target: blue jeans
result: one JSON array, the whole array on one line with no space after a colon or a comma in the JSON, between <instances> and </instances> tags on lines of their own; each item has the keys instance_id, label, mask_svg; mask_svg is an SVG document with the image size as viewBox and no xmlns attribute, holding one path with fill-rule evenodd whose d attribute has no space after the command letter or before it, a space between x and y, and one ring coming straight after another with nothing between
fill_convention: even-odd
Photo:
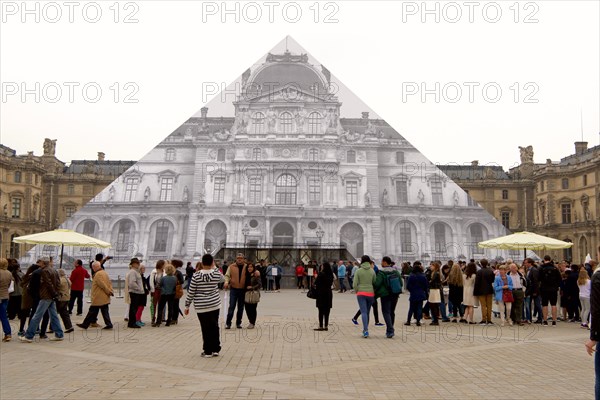
<instances>
[{"instance_id":1,"label":"blue jeans","mask_svg":"<svg viewBox=\"0 0 600 400\"><path fill-rule=\"evenodd\" d=\"M241 325L244 309L245 289L240 289L230 288L230 295L228 311L226 321L226 326L231 326L232 321L234 312L237 304L236 325Z\"/></svg>"},{"instance_id":2,"label":"blue jeans","mask_svg":"<svg viewBox=\"0 0 600 400\"><path fill-rule=\"evenodd\" d=\"M531 298L530 296L526 296L524 300L524 302L523 319L524 319L531 322L532 321L531 306Z\"/></svg>"},{"instance_id":3,"label":"blue jeans","mask_svg":"<svg viewBox=\"0 0 600 400\"><path fill-rule=\"evenodd\" d=\"M7 310L9 299L4 299L0 301L0 319L5 336L6 335L11 335L11 329L7 313Z\"/></svg>"},{"instance_id":4,"label":"blue jeans","mask_svg":"<svg viewBox=\"0 0 600 400\"><path fill-rule=\"evenodd\" d=\"M50 317L50 325L56 337L62 338L64 335L59 319L57 311L55 301L48 299L40 299L35 313L31 319L28 326L25 336L28 339L33 339L35 335L37 329L43 317L44 313L48 310Z\"/></svg>"},{"instance_id":5,"label":"blue jeans","mask_svg":"<svg viewBox=\"0 0 600 400\"><path fill-rule=\"evenodd\" d=\"M395 316L395 311L399 297L399 294L389 294L391 295L381 297L381 305L383 317L386 324L386 336L393 336L395 332L394 330Z\"/></svg>"},{"instance_id":6,"label":"blue jeans","mask_svg":"<svg viewBox=\"0 0 600 400\"><path fill-rule=\"evenodd\" d=\"M363 325L363 333L368 331L369 316L370 310L375 300L374 296L366 296L358 295L357 298L358 303L361 313L361 317Z\"/></svg>"},{"instance_id":7,"label":"blue jeans","mask_svg":"<svg viewBox=\"0 0 600 400\"><path fill-rule=\"evenodd\" d=\"M411 322L413 316L413 314L418 323L419 322L420 322L422 318L423 303L423 299L419 301L410 301L410 304L408 313L407 322Z\"/></svg>"},{"instance_id":8,"label":"blue jeans","mask_svg":"<svg viewBox=\"0 0 600 400\"><path fill-rule=\"evenodd\" d=\"M339 279L340 289L341 291L345 291L346 290L345 283L344 284L345 277L340 277Z\"/></svg>"},{"instance_id":9,"label":"blue jeans","mask_svg":"<svg viewBox=\"0 0 600 400\"><path fill-rule=\"evenodd\" d=\"M441 296L441 301L439 304L442 320L444 320L448 319L446 311L446 305L444 295L442 290L440 288Z\"/></svg>"},{"instance_id":10,"label":"blue jeans","mask_svg":"<svg viewBox=\"0 0 600 400\"><path fill-rule=\"evenodd\" d=\"M537 314L537 319L538 321L542 321L543 317L541 301L541 295L538 294L538 296L532 297L532 300L534 304L534 308Z\"/></svg>"}]
</instances>

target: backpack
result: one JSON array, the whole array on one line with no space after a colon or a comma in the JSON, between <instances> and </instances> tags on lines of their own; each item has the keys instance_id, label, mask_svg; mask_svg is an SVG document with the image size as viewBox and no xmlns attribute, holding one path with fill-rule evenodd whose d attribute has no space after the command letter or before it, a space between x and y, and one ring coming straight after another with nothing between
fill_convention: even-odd
<instances>
[{"instance_id":1,"label":"backpack","mask_svg":"<svg viewBox=\"0 0 600 400\"><path fill-rule=\"evenodd\" d=\"M398 294L402 293L402 283L400 280L400 278L396 272L391 272L393 273L387 273L386 276L386 285L388 290L393 294Z\"/></svg>"}]
</instances>

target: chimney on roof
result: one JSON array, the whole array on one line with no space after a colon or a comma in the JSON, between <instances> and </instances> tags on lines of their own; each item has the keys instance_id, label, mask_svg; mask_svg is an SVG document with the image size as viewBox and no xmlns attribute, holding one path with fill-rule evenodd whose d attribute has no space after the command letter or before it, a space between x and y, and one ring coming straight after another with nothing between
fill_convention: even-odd
<instances>
[{"instance_id":1,"label":"chimney on roof","mask_svg":"<svg viewBox=\"0 0 600 400\"><path fill-rule=\"evenodd\" d=\"M479 165L478 160L475 160L471 162L471 164L473 167L477 167Z\"/></svg>"},{"instance_id":2,"label":"chimney on roof","mask_svg":"<svg viewBox=\"0 0 600 400\"><path fill-rule=\"evenodd\" d=\"M362 112L362 118L364 119L368 119L369 117L369 112Z\"/></svg>"},{"instance_id":3,"label":"chimney on roof","mask_svg":"<svg viewBox=\"0 0 600 400\"><path fill-rule=\"evenodd\" d=\"M587 149L588 142L585 142L581 141L579 142L575 142L575 151L577 155L583 154Z\"/></svg>"},{"instance_id":4,"label":"chimney on roof","mask_svg":"<svg viewBox=\"0 0 600 400\"><path fill-rule=\"evenodd\" d=\"M103 152L99 152L97 153L98 155L98 161L104 161L105 159L105 153Z\"/></svg>"},{"instance_id":5,"label":"chimney on roof","mask_svg":"<svg viewBox=\"0 0 600 400\"><path fill-rule=\"evenodd\" d=\"M207 118L208 108L209 107L202 107L201 110L201 116L204 120L205 119Z\"/></svg>"}]
</instances>

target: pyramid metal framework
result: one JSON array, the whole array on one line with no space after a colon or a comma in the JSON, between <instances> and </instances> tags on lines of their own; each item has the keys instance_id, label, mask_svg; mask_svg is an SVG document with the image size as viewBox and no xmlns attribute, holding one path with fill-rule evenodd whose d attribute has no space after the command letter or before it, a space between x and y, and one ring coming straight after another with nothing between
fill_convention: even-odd
<instances>
[{"instance_id":1,"label":"pyramid metal framework","mask_svg":"<svg viewBox=\"0 0 600 400\"><path fill-rule=\"evenodd\" d=\"M263 258L290 266L300 261L359 257L366 253L378 260L386 254L396 261L463 259L498 256L497 251L478 249L477 242L506 234L507 230L384 120L371 118L367 110L353 119L344 115L343 105L357 100L351 96L341 99L333 88L340 84L332 74L289 38L283 51L281 43L226 89L237 90L235 99L226 104L233 116L208 116L212 106L223 108L219 96L186 121L61 226L113 243L113 267L126 266L130 257L138 256L150 264L155 260L168 258L197 259L205 252L211 252L219 258L230 259L236 251L244 251L251 260ZM89 249L72 249L75 257ZM295 51L287 50L290 41Z\"/></svg>"}]
</instances>

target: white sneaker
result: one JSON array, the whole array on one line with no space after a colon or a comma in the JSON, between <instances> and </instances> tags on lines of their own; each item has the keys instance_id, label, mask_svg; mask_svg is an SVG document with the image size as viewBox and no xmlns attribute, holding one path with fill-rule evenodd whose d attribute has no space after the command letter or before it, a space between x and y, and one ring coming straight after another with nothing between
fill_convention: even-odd
<instances>
[{"instance_id":1,"label":"white sneaker","mask_svg":"<svg viewBox=\"0 0 600 400\"><path fill-rule=\"evenodd\" d=\"M211 358L213 357L213 353L204 353L204 351L201 355L201 357L206 358Z\"/></svg>"},{"instance_id":2,"label":"white sneaker","mask_svg":"<svg viewBox=\"0 0 600 400\"><path fill-rule=\"evenodd\" d=\"M20 336L19 339L22 342L27 343L31 343L34 341L31 339L29 339L24 336Z\"/></svg>"},{"instance_id":3,"label":"white sneaker","mask_svg":"<svg viewBox=\"0 0 600 400\"><path fill-rule=\"evenodd\" d=\"M254 329L255 325L253 324L249 324L247 328L248 329Z\"/></svg>"}]
</instances>

